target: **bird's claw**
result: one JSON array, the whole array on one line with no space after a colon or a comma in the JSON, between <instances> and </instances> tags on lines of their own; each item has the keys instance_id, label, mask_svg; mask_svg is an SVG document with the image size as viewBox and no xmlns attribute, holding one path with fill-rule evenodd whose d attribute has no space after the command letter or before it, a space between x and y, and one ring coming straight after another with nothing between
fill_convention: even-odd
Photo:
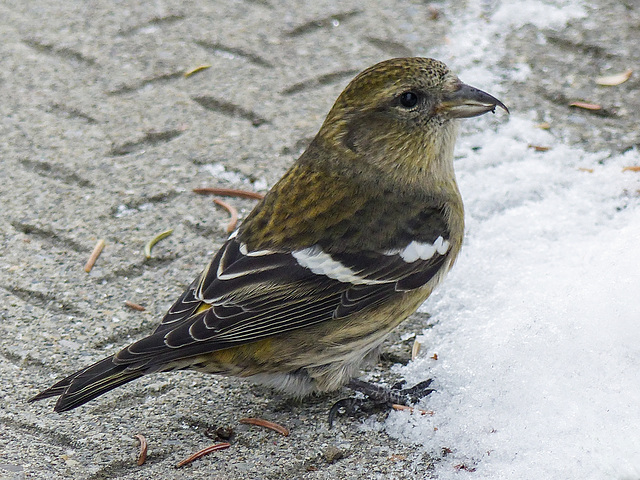
<instances>
[{"instance_id":1,"label":"bird's claw","mask_svg":"<svg viewBox=\"0 0 640 480\"><path fill-rule=\"evenodd\" d=\"M390 389L356 379L354 379L349 383L349 387L366 395L368 398L364 399L349 397L338 400L330 409L328 419L330 430L335 419L342 409L344 409L344 413L353 416L357 410L364 410L366 405L368 411L383 407L387 408L393 404L407 405L410 403L415 403L435 390L430 387L432 379L426 380L417 384L412 387L403 389L401 387L407 382L403 381L393 385Z\"/></svg>"},{"instance_id":2,"label":"bird's claw","mask_svg":"<svg viewBox=\"0 0 640 480\"><path fill-rule=\"evenodd\" d=\"M432 379L427 379L427 380L420 382L412 387L408 388L402 389L399 393L407 398L408 403L417 403L421 399L427 396L436 390L429 387L433 381Z\"/></svg>"},{"instance_id":3,"label":"bird's claw","mask_svg":"<svg viewBox=\"0 0 640 480\"><path fill-rule=\"evenodd\" d=\"M341 409L344 409L345 414L352 415L356 410L358 406L362 405L365 399L360 399L353 397L347 397L339 400L334 403L329 412L328 417L329 429L333 428L333 423L336 417L340 412Z\"/></svg>"}]
</instances>

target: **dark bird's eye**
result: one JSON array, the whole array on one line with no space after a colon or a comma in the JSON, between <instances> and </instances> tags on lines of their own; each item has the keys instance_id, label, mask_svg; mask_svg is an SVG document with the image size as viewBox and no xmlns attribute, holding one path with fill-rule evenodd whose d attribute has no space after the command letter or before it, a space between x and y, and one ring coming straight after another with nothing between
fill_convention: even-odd
<instances>
[{"instance_id":1,"label":"dark bird's eye","mask_svg":"<svg viewBox=\"0 0 640 480\"><path fill-rule=\"evenodd\" d=\"M403 107L407 108L411 108L415 106L418 102L418 98L417 94L411 91L407 91L409 92L405 92L400 95L400 102Z\"/></svg>"}]
</instances>

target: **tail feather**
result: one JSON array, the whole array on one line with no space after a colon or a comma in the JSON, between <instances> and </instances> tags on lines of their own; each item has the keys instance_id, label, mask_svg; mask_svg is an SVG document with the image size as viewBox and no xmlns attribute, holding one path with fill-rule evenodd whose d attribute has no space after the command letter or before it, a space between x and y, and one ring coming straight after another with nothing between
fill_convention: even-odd
<instances>
[{"instance_id":1,"label":"tail feather","mask_svg":"<svg viewBox=\"0 0 640 480\"><path fill-rule=\"evenodd\" d=\"M81 405L119 386L145 375L145 370L129 370L125 365L118 365L113 362L113 355L100 361L61 380L49 388L32 397L28 402L33 402L55 396L59 397L54 408L56 412L68 411Z\"/></svg>"}]
</instances>

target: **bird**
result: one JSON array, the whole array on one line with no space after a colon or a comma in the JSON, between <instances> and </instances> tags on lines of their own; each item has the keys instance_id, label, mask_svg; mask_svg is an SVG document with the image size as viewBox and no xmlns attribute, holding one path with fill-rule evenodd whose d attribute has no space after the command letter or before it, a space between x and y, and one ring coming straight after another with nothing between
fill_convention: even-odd
<instances>
[{"instance_id":1,"label":"bird","mask_svg":"<svg viewBox=\"0 0 640 480\"><path fill-rule=\"evenodd\" d=\"M69 411L117 387L148 374L187 369L226 376L241 377L297 397L366 383L356 378L362 366L377 358L383 339L425 301L455 263L464 236L464 210L454 171L454 149L460 119L475 117L500 108L509 113L504 103L487 93L464 83L443 63L427 57L392 58L376 64L359 73L340 94L311 143L227 240L170 308L152 333L110 356L72 374L31 398L31 402L57 396L54 411Z\"/></svg>"}]
</instances>

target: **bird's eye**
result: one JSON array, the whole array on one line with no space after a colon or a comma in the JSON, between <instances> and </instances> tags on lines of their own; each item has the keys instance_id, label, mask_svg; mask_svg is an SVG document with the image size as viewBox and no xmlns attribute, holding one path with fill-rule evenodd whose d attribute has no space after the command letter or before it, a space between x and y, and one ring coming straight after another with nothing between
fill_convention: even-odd
<instances>
[{"instance_id":1,"label":"bird's eye","mask_svg":"<svg viewBox=\"0 0 640 480\"><path fill-rule=\"evenodd\" d=\"M418 102L418 95L412 91L408 91L403 93L400 95L400 103L403 107L407 108L411 108L415 107Z\"/></svg>"}]
</instances>

